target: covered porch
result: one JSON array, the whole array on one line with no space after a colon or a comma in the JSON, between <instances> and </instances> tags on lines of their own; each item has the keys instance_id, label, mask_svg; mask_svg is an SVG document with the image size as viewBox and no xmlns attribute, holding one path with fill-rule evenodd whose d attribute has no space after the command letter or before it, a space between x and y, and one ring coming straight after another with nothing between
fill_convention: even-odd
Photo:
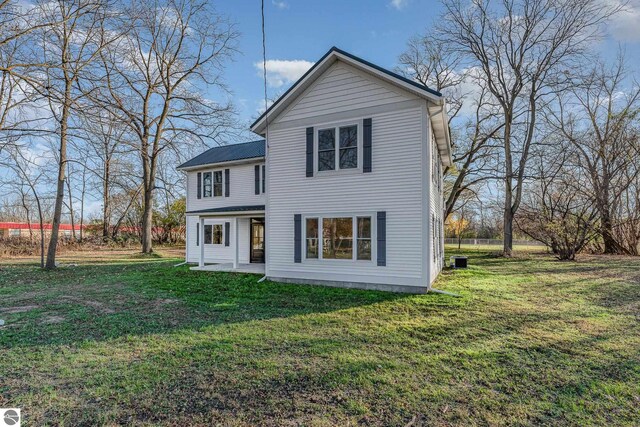
<instances>
[{"instance_id":1,"label":"covered porch","mask_svg":"<svg viewBox=\"0 0 640 427\"><path fill-rule=\"evenodd\" d=\"M192 267L192 270L209 271L232 271L246 273L264 274L265 270L265 220L264 205L256 206L239 206L209 209L187 212L190 222L195 226L197 235L191 242L195 241L195 246L190 247L190 262L197 262L198 266Z\"/></svg>"}]
</instances>

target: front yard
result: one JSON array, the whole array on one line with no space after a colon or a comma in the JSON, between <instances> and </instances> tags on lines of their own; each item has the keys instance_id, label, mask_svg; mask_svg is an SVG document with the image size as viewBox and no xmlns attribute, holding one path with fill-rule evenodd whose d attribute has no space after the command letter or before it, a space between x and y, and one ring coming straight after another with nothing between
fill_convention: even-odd
<instances>
[{"instance_id":1,"label":"front yard","mask_svg":"<svg viewBox=\"0 0 640 427\"><path fill-rule=\"evenodd\" d=\"M258 276L188 271L187 266L175 267L176 259L122 256L108 261L87 258L53 272L41 272L32 263L0 264L0 318L7 322L0 329L0 407L21 407L27 425L159 424L284 425L640 425L640 260L620 257L584 257L577 263L561 263L542 253L505 261L484 252L471 252L470 270L444 272L435 287L460 294L461 298L432 294L416 296L257 282Z\"/></svg>"}]
</instances>

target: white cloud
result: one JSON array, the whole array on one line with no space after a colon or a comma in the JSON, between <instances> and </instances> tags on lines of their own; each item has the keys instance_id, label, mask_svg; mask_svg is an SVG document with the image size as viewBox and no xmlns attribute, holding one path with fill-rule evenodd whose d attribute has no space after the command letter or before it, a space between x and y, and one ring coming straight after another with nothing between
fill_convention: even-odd
<instances>
[{"instance_id":1,"label":"white cloud","mask_svg":"<svg viewBox=\"0 0 640 427\"><path fill-rule=\"evenodd\" d=\"M271 87L277 88L295 81L301 77L314 63L304 60L266 60L267 76L267 84ZM259 76L263 76L263 62L262 61L254 63L254 64Z\"/></svg>"},{"instance_id":2,"label":"white cloud","mask_svg":"<svg viewBox=\"0 0 640 427\"><path fill-rule=\"evenodd\" d=\"M397 10L401 10L407 6L409 2L409 0L392 0L389 2L389 6L396 9Z\"/></svg>"},{"instance_id":3,"label":"white cloud","mask_svg":"<svg viewBox=\"0 0 640 427\"><path fill-rule=\"evenodd\" d=\"M277 8L281 10L290 8L288 3L284 1L272 0L272 4Z\"/></svg>"},{"instance_id":4,"label":"white cloud","mask_svg":"<svg viewBox=\"0 0 640 427\"><path fill-rule=\"evenodd\" d=\"M608 26L609 31L614 38L619 41L636 42L640 41L640 0L630 0L628 3L624 4L621 11L612 17ZM620 4L617 0L607 1L616 4Z\"/></svg>"}]
</instances>

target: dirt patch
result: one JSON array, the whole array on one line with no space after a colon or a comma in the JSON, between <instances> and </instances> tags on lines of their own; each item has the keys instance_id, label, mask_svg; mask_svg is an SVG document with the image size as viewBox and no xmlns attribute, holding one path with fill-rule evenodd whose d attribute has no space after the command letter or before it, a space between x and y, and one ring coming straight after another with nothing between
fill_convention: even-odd
<instances>
[{"instance_id":1,"label":"dirt patch","mask_svg":"<svg viewBox=\"0 0 640 427\"><path fill-rule=\"evenodd\" d=\"M10 314L21 313L37 309L40 307L37 305L25 305L23 306L16 306L4 308L0 309L0 313L5 314Z\"/></svg>"},{"instance_id":2,"label":"dirt patch","mask_svg":"<svg viewBox=\"0 0 640 427\"><path fill-rule=\"evenodd\" d=\"M41 319L41 323L44 324L55 324L63 322L66 320L63 316L55 315L48 315Z\"/></svg>"},{"instance_id":3,"label":"dirt patch","mask_svg":"<svg viewBox=\"0 0 640 427\"><path fill-rule=\"evenodd\" d=\"M112 314L117 312L113 309L98 301L92 300L88 300L80 298L69 296L65 296L60 299L67 301L70 301L76 303L93 308L98 311L105 314Z\"/></svg>"}]
</instances>

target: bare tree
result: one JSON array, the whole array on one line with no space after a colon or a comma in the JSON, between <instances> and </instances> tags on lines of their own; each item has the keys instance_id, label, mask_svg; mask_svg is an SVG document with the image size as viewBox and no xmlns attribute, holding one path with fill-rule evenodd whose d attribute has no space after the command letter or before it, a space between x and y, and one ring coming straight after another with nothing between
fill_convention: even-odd
<instances>
[{"instance_id":1,"label":"bare tree","mask_svg":"<svg viewBox=\"0 0 640 427\"><path fill-rule=\"evenodd\" d=\"M225 129L233 124L233 109L229 101L215 102L203 96L203 89L224 94L226 90L220 75L225 63L234 52L237 34L233 26L214 11L206 1L190 0L168 0L164 2L149 0L134 0L126 15L131 24L126 38L103 55L108 92L101 94L100 102L114 115L125 124L135 139L135 146L140 158L143 184L142 235L142 253L152 253L152 225L153 201L159 159L169 150L180 151L182 145L220 142Z\"/></svg>"},{"instance_id":2,"label":"bare tree","mask_svg":"<svg viewBox=\"0 0 640 427\"><path fill-rule=\"evenodd\" d=\"M56 123L57 157L58 162L55 206L45 268L52 269L56 267L55 259L64 200L65 178L68 166L67 147L71 132L72 116L82 111L82 102L96 80L90 71L100 51L109 43L110 33L107 27L107 4L101 0L77 0L67 1L59 0L42 4L42 19L53 24L44 29L40 34L42 61L45 66L39 70L45 77L42 81L28 80L34 89L45 98Z\"/></svg>"},{"instance_id":3,"label":"bare tree","mask_svg":"<svg viewBox=\"0 0 640 427\"><path fill-rule=\"evenodd\" d=\"M468 58L469 65L478 67L487 88L499 106L504 124L501 137L504 165L504 256L511 256L513 243L513 219L521 203L527 164L536 131L538 113L549 90L558 90L566 79L565 71L570 70L589 48L589 44L598 37L601 26L620 7L603 5L599 0L577 0L569 1L547 0L477 0L470 2L459 0L444 0L445 12L440 25L440 37L449 43L449 48Z\"/></svg>"},{"instance_id":4,"label":"bare tree","mask_svg":"<svg viewBox=\"0 0 640 427\"><path fill-rule=\"evenodd\" d=\"M576 168L583 170L589 181L582 189L594 202L599 215L600 227L605 253L637 253L637 247L625 245L623 236L617 236L616 229L627 219L634 216L637 206L633 199L632 188L637 183L640 172L640 87L637 82L631 82L621 54L612 66L599 62L575 83L568 91L557 96L557 102L547 112L548 123L570 144L567 148L572 151Z\"/></svg>"},{"instance_id":5,"label":"bare tree","mask_svg":"<svg viewBox=\"0 0 640 427\"><path fill-rule=\"evenodd\" d=\"M412 38L408 44L408 49L398 58L401 66L398 70L404 75L440 92L446 97L449 108L448 115L453 147L453 159L454 167L449 167L444 170L445 188L446 192L444 217L447 218L453 212L460 197L466 192L472 191L483 181L494 178L488 173L489 159L495 147L491 141L503 125L496 119L495 106L491 105L486 86L473 70L463 67L463 56L458 52L447 48L446 42L430 33L426 35ZM465 90L464 87L473 87L473 90Z\"/></svg>"},{"instance_id":6,"label":"bare tree","mask_svg":"<svg viewBox=\"0 0 640 427\"><path fill-rule=\"evenodd\" d=\"M40 264L43 269L45 265L45 240L44 227L45 209L43 205L42 198L38 190L38 186L43 177L44 173L37 163L38 159L26 157L21 151L15 147L10 147L7 151L9 155L6 160L0 161L0 165L5 167L13 171L16 177L16 185L20 187L23 193L22 187L26 186L31 193L35 202L38 216L40 233ZM28 209L24 206L27 211L27 221L30 221Z\"/></svg>"}]
</instances>

